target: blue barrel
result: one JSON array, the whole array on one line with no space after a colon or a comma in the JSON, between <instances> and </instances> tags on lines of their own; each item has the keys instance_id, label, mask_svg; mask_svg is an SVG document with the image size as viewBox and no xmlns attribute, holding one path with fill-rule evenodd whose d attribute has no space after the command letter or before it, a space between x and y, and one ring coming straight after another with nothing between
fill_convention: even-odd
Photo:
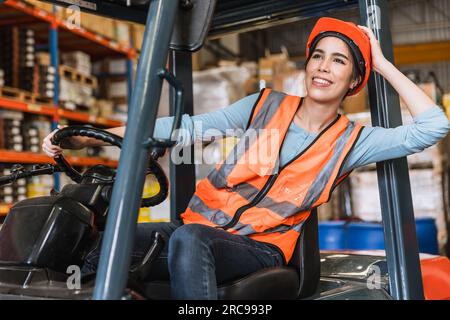
<instances>
[{"instance_id":1,"label":"blue barrel","mask_svg":"<svg viewBox=\"0 0 450 320\"><path fill-rule=\"evenodd\" d=\"M384 236L382 226L380 223L356 222L352 222L348 224L347 239L347 248L352 250L356 250L379 249L384 250Z\"/></svg>"},{"instance_id":2,"label":"blue barrel","mask_svg":"<svg viewBox=\"0 0 450 320\"><path fill-rule=\"evenodd\" d=\"M346 244L347 248L355 250L378 249L384 249L384 237L382 225L379 223L353 222L348 224ZM435 223L435 219L431 218L416 218L416 230L419 247L419 252L423 253L438 254L439 252L438 248L437 229Z\"/></svg>"},{"instance_id":3,"label":"blue barrel","mask_svg":"<svg viewBox=\"0 0 450 320\"><path fill-rule=\"evenodd\" d=\"M345 221L325 221L319 223L319 246L321 250L335 250L346 249L346 242Z\"/></svg>"},{"instance_id":4,"label":"blue barrel","mask_svg":"<svg viewBox=\"0 0 450 320\"><path fill-rule=\"evenodd\" d=\"M435 254L439 254L438 244L437 229L435 222L435 219L427 217L425 218L416 218L416 228L417 236L419 244L419 252L426 253Z\"/></svg>"}]
</instances>

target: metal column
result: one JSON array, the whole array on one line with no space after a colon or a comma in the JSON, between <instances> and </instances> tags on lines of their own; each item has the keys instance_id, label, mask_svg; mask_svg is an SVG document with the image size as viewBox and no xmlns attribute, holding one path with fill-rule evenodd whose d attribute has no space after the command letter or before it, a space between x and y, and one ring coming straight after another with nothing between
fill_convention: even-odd
<instances>
[{"instance_id":1,"label":"metal column","mask_svg":"<svg viewBox=\"0 0 450 320\"><path fill-rule=\"evenodd\" d=\"M190 150L191 160L190 164L183 163L176 165L171 161L170 164L170 195L171 221L174 222L181 220L179 216L186 209L191 198L195 191L195 181L194 146L183 147L181 152ZM169 58L169 67L172 72L183 85L184 89L184 112L193 116L193 91L192 68L192 52L171 51ZM174 95L175 91L171 87L170 100L170 115L174 115Z\"/></svg>"},{"instance_id":2,"label":"metal column","mask_svg":"<svg viewBox=\"0 0 450 320\"><path fill-rule=\"evenodd\" d=\"M119 299L123 296L128 276L140 202L149 158L148 151L143 144L153 133L162 86L162 78L158 75L158 71L165 67L170 40L178 6L178 0L152 0L149 7L142 49L137 70L136 83L132 96L126 130L116 180L114 186L107 224L105 229L93 299Z\"/></svg>"},{"instance_id":3,"label":"metal column","mask_svg":"<svg viewBox=\"0 0 450 320\"><path fill-rule=\"evenodd\" d=\"M59 65L58 42L58 27L55 21L52 21L49 30L49 42L51 65L55 71L54 85L53 96L53 105L59 107L59 83L60 79L59 74ZM59 191L61 182L60 173L53 173L54 185L54 190ZM57 129L58 119L54 117L51 124L51 129L53 130ZM56 10L54 5L52 6L53 12L54 14Z\"/></svg>"},{"instance_id":4,"label":"metal column","mask_svg":"<svg viewBox=\"0 0 450 320\"><path fill-rule=\"evenodd\" d=\"M377 163L377 171L384 231L385 245L390 285L390 292L393 298L398 300L413 299L424 299L416 232L407 162L406 158L401 158ZM402 124L399 100L398 94L381 75L373 73L370 78L368 85L372 122L374 126L391 127L396 127ZM371 28L380 42L383 53L388 60L393 62L393 50L388 15L389 8L386 0L359 0L361 19L361 25L365 25Z\"/></svg>"},{"instance_id":5,"label":"metal column","mask_svg":"<svg viewBox=\"0 0 450 320\"><path fill-rule=\"evenodd\" d=\"M127 101L131 102L132 98L133 87L134 83L133 72L133 61L131 57L127 57L127 62L126 64L127 68L126 72L127 76Z\"/></svg>"}]
</instances>

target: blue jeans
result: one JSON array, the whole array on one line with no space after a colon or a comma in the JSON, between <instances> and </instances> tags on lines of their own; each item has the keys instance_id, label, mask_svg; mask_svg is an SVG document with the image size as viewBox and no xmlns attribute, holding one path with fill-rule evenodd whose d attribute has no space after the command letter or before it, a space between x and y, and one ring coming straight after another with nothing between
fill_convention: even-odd
<instances>
[{"instance_id":1,"label":"blue jeans","mask_svg":"<svg viewBox=\"0 0 450 320\"><path fill-rule=\"evenodd\" d=\"M138 263L143 257L150 244L152 231L157 231L162 235L166 243L165 247L153 265L148 280L171 280L171 294L173 299L217 299L217 286L265 268L284 265L284 259L281 251L272 245L257 241L245 236L235 235L223 230L199 224L178 225L173 223L152 223L138 224L136 238L132 258L132 264ZM99 258L99 248L89 253L83 268L83 273L95 271Z\"/></svg>"}]
</instances>

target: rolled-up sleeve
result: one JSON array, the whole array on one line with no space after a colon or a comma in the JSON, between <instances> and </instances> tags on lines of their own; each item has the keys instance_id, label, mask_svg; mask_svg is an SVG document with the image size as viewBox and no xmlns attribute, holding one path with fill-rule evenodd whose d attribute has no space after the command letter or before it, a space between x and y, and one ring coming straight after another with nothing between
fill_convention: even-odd
<instances>
[{"instance_id":1,"label":"rolled-up sleeve","mask_svg":"<svg viewBox=\"0 0 450 320\"><path fill-rule=\"evenodd\" d=\"M419 114L413 118L413 123L404 125L394 128L372 127L364 127L358 140L344 165L343 172L347 172L351 170L371 163L402 157L417 153L422 151L438 142L447 135L450 128L450 124L446 115L441 108L436 105Z\"/></svg>"}]
</instances>

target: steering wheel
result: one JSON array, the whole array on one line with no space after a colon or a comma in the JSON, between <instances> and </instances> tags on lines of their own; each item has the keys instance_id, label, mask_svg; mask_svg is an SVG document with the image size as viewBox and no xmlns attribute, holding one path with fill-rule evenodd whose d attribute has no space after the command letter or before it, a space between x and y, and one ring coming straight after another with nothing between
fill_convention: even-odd
<instances>
[{"instance_id":1,"label":"steering wheel","mask_svg":"<svg viewBox=\"0 0 450 320\"><path fill-rule=\"evenodd\" d=\"M65 139L76 136L83 136L97 139L117 147L122 148L122 138L107 131L96 128L83 126L71 126L58 130L51 139L52 144L59 146ZM160 187L159 193L153 197L142 198L141 207L146 207L155 206L165 200L168 194L168 179L160 165L158 164L156 155L160 155L162 153L153 153L152 151L150 159L147 174L153 174L155 177ZM61 154L55 157L54 159L62 171L74 181L80 183L83 177L81 173L76 170Z\"/></svg>"}]
</instances>

